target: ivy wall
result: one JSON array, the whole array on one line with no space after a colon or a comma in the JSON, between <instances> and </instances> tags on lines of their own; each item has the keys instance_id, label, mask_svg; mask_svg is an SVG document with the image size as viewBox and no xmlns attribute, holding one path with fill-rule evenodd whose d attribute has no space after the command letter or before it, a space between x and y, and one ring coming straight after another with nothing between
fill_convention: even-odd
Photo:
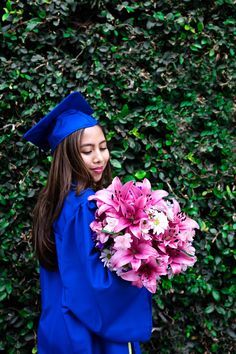
<instances>
[{"instance_id":1,"label":"ivy wall","mask_svg":"<svg viewBox=\"0 0 236 354\"><path fill-rule=\"evenodd\" d=\"M35 353L36 330L40 305L39 299L38 266L30 245L31 214L38 192L46 180L51 157L38 151L34 146L22 140L22 134L71 91L78 90L84 94L107 130L107 137L111 146L114 175L122 176L123 180L149 178L154 188L162 188L178 199L185 211L201 225L195 239L198 261L192 269L171 279L163 278L154 299L153 307L154 329L151 341L143 346L145 353L234 353L235 333L235 302L234 233L236 226L233 203L236 196L233 181L235 160L234 135L235 56L236 12L233 0L198 1L148 1L94 0L86 1L64 0L2 0L0 10L1 23L0 28L0 128L1 132L0 217L0 353Z\"/></svg>"}]
</instances>

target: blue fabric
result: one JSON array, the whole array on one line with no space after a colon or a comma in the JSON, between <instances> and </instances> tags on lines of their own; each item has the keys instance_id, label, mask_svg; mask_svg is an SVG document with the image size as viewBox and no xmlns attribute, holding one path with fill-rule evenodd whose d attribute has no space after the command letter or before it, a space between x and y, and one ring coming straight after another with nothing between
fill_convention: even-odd
<instances>
[{"instance_id":1,"label":"blue fabric","mask_svg":"<svg viewBox=\"0 0 236 354\"><path fill-rule=\"evenodd\" d=\"M76 196L75 191L71 191L65 201L59 217L54 224L54 228L59 267L59 271L51 272L41 267L40 275L42 302L42 311L38 329L38 354L128 354L128 341L133 342L134 354L141 353L138 341L148 341L151 335L152 323L151 294L144 288L140 289L121 279L104 267L99 257L99 253L95 249L89 224L93 221L96 207L94 201L87 201L88 196L95 193L89 188L80 195Z\"/></svg>"},{"instance_id":2,"label":"blue fabric","mask_svg":"<svg viewBox=\"0 0 236 354\"><path fill-rule=\"evenodd\" d=\"M80 129L91 127L98 124L97 120L92 117L93 110L92 109L80 93L76 91L70 94L65 98L34 126L23 135L24 138L47 152L50 148L52 153L59 143L66 137L72 133Z\"/></svg>"}]
</instances>

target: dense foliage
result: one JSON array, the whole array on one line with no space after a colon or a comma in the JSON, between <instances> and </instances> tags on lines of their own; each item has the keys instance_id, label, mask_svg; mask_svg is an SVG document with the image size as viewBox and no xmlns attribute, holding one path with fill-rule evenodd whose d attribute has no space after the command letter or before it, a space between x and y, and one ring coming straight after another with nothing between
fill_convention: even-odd
<instances>
[{"instance_id":1,"label":"dense foliage","mask_svg":"<svg viewBox=\"0 0 236 354\"><path fill-rule=\"evenodd\" d=\"M233 276L234 244L233 233L236 227L233 205L235 194L233 186L233 100L235 85L235 8L233 0L191 1L177 1L171 0L151 1L93 0L87 1L65 0L2 0L0 38L2 46L0 56L0 126L1 132L0 231L1 235L0 260L0 353L34 353L39 304L38 268L30 245L31 213L38 192L45 182L51 157L40 153L34 146L23 141L21 135L70 92L77 89L85 94L101 122L106 125L112 150L112 163L115 175L123 176L123 180L149 178L155 188L163 188L178 199L185 211L200 224L201 228L195 239L198 261L192 270L171 279L163 279L154 298L154 329L151 342L144 345L146 353L232 353L235 339L234 305L235 287Z\"/></svg>"}]
</instances>

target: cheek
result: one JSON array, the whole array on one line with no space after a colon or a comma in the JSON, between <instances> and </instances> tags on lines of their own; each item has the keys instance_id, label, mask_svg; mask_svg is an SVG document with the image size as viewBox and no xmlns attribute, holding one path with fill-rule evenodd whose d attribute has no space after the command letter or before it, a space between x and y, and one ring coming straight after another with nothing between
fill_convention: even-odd
<instances>
[{"instance_id":1,"label":"cheek","mask_svg":"<svg viewBox=\"0 0 236 354\"><path fill-rule=\"evenodd\" d=\"M89 157L85 155L82 155L82 157L83 161L87 168L88 165L89 167L90 162Z\"/></svg>"},{"instance_id":2,"label":"cheek","mask_svg":"<svg viewBox=\"0 0 236 354\"><path fill-rule=\"evenodd\" d=\"M106 162L108 162L110 159L110 154L108 150L107 151L105 157Z\"/></svg>"}]
</instances>

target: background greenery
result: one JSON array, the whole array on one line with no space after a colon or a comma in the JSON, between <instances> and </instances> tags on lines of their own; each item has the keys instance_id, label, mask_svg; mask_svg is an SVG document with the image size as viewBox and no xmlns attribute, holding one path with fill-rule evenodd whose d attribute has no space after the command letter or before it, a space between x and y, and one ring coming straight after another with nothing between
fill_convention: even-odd
<instances>
[{"instance_id":1,"label":"background greenery","mask_svg":"<svg viewBox=\"0 0 236 354\"><path fill-rule=\"evenodd\" d=\"M172 279L163 279L154 298L154 329L152 340L144 346L146 353L233 353L235 340L234 303L235 295L234 243L233 234L236 227L233 204L235 193L233 185L233 121L235 85L235 8L233 0L201 1L120 1L95 0L87 1L63 0L1 0L0 55L0 127L1 131L0 214L0 353L35 353L36 330L39 311L39 291L37 266L30 243L31 213L38 192L45 182L51 157L41 153L32 145L22 141L22 134L71 91L78 90L86 95L98 118L106 125L112 149L112 163L115 175L123 176L124 180L149 178L155 188L163 188L176 197L189 215L199 222L202 231L197 233L194 244L197 250L198 261L192 269Z\"/></svg>"}]
</instances>

